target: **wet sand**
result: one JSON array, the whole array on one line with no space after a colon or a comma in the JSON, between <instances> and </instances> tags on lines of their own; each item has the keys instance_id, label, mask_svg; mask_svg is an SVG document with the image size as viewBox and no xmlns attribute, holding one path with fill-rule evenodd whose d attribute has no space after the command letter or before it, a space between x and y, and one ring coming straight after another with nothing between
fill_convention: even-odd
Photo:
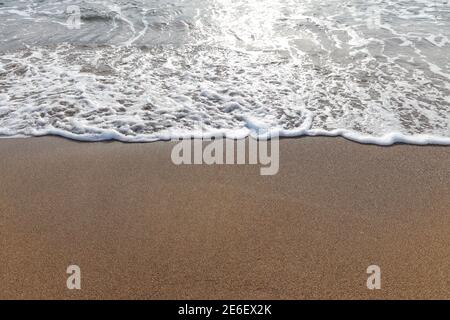
<instances>
[{"instance_id":1,"label":"wet sand","mask_svg":"<svg viewBox=\"0 0 450 320\"><path fill-rule=\"evenodd\" d=\"M97 143L81 143L55 137L0 140L0 299L82 299L341 299L449 299L450 243L450 147L399 145L388 147L362 145L339 138L306 138L282 140L280 144L280 172L274 176L260 176L258 166L239 166L173 165L170 156L173 143L163 142L149 144ZM382 273L382 290L368 290L366 268L373 264L380 265ZM68 290L66 269L71 263L81 267L81 290Z\"/></svg>"}]
</instances>

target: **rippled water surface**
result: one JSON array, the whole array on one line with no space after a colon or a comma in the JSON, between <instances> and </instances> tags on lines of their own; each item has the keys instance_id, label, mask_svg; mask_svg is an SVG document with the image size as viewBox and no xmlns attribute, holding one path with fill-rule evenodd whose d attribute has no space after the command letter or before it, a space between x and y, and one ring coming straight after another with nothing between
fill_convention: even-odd
<instances>
[{"instance_id":1,"label":"rippled water surface","mask_svg":"<svg viewBox=\"0 0 450 320\"><path fill-rule=\"evenodd\" d=\"M0 0L0 136L26 136L56 134L82 140L118 139L125 141L151 141L201 133L218 133L240 138L262 127L286 136L325 134L345 136L358 141L385 144L396 142L450 144L450 4L443 0L380 1L290 0L164 0L22 1ZM79 29L75 24L80 12Z\"/></svg>"}]
</instances>

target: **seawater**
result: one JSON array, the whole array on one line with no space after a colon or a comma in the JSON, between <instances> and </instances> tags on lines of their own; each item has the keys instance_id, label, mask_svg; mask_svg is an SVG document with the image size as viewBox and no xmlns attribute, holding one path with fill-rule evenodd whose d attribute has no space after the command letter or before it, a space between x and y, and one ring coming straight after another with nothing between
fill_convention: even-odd
<instances>
[{"instance_id":1,"label":"seawater","mask_svg":"<svg viewBox=\"0 0 450 320\"><path fill-rule=\"evenodd\" d=\"M221 136L241 138L263 132L285 136L319 135L342 136L360 142L387 145L397 142L417 144L450 144L450 4L444 0L373 1L301 0L162 0L22 1L0 0L0 137L23 137L55 134L78 140L93 141L112 139L133 142L164 140L189 136ZM78 17L79 28L70 25Z\"/></svg>"}]
</instances>

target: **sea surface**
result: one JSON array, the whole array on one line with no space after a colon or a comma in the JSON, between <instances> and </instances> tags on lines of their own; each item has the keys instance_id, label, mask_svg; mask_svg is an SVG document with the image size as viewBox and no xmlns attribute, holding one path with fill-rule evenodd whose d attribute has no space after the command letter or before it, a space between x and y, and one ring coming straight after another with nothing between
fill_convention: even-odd
<instances>
[{"instance_id":1,"label":"sea surface","mask_svg":"<svg viewBox=\"0 0 450 320\"><path fill-rule=\"evenodd\" d=\"M64 0L0 0L0 137L17 137L59 135L77 140L92 141L113 139L132 142L163 140L191 136L225 136L239 139L250 134L264 136L340 135L359 142L387 145L397 142L417 144L450 144L450 3L445 0L208 0Z\"/></svg>"}]
</instances>

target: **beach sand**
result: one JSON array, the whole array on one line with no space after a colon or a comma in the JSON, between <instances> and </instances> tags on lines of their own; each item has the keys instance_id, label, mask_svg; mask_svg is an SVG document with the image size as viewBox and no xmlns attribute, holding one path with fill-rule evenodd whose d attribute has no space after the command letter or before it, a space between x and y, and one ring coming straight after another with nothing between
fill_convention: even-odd
<instances>
[{"instance_id":1,"label":"beach sand","mask_svg":"<svg viewBox=\"0 0 450 320\"><path fill-rule=\"evenodd\" d=\"M170 156L173 143L129 144L115 142L97 143L81 143L55 137L26 139L5 139L0 141L0 299L7 299L105 299L414 299L449 298L450 246L450 147L397 145L392 147L362 145L339 138L311 138L283 139L280 144L280 172L274 176L260 176L258 166L239 166L173 165ZM66 269L71 263L81 267L81 290L68 290ZM366 268L374 264L381 267L381 290L368 290Z\"/></svg>"}]
</instances>

